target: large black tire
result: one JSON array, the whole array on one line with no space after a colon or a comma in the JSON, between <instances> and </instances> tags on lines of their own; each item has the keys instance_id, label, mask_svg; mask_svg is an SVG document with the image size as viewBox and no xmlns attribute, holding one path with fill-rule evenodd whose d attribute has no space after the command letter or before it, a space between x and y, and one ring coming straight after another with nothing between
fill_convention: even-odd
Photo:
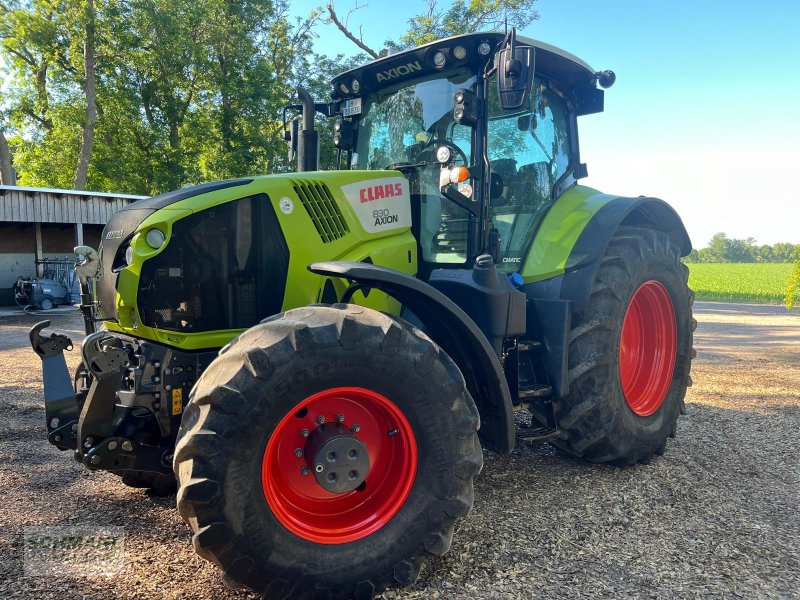
<instances>
[{"instance_id":1,"label":"large black tire","mask_svg":"<svg viewBox=\"0 0 800 600\"><path fill-rule=\"evenodd\" d=\"M455 520L466 515L473 505L473 477L482 469L482 453L476 432L480 424L477 409L454 362L424 334L406 323L354 304L298 308L269 319L245 332L224 349L194 386L178 436L174 466L179 483L178 510L194 532L193 543L197 552L223 569L225 582L232 587L248 587L270 598L372 598L375 592L394 584L409 585L415 581L428 554L442 555L450 548ZM346 386L365 388L387 397L400 409L413 430L418 450L418 470L405 502L388 522L368 536L344 543L316 543L292 532L280 522L267 500L262 478L262 464L270 440L289 418L304 414L295 407L321 392Z\"/></svg>"},{"instance_id":2,"label":"large black tire","mask_svg":"<svg viewBox=\"0 0 800 600\"><path fill-rule=\"evenodd\" d=\"M691 385L690 364L693 357L693 332L696 325L691 308L694 296L688 286L688 269L680 260L680 251L663 232L624 226L613 237L602 260L588 301L573 318L569 350L569 395L557 404L556 412L562 435L550 443L570 454L594 462L606 462L622 466L649 462L653 456L663 454L668 437L675 437L677 417L684 412L684 399L687 387ZM625 315L633 297L644 283L656 281L667 291L674 311L676 336L676 355L671 381L658 409L650 415L642 416L634 411L624 395L620 372L620 339Z\"/></svg>"}]
</instances>

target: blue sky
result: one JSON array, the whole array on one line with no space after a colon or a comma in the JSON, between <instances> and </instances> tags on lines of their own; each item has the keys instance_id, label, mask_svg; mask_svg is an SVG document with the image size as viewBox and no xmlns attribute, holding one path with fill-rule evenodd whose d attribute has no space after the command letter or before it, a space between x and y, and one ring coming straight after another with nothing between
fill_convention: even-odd
<instances>
[{"instance_id":1,"label":"blue sky","mask_svg":"<svg viewBox=\"0 0 800 600\"><path fill-rule=\"evenodd\" d=\"M541 18L521 33L561 47L584 59L596 69L614 69L618 83L606 93L606 112L579 120L582 160L588 164L590 177L582 182L608 193L657 196L671 203L682 216L696 248L705 246L714 232L725 231L730 237L754 237L761 243L800 242L800 199L794 177L800 165L800 1L646 0L538 0L536 6ZM349 18L353 29L362 26L364 41L379 49L387 38L398 38L410 16L425 11L425 0L394 1L372 0ZM318 27L317 51L329 53L348 52L356 48L331 25ZM304 0L292 2L293 12L304 15L322 2ZM354 0L337 0L337 13L344 15L355 6Z\"/></svg>"}]
</instances>

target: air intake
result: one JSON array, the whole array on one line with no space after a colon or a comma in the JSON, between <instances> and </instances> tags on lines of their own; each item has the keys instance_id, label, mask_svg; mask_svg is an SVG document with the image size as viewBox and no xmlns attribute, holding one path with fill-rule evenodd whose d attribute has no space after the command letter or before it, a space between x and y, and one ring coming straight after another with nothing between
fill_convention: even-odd
<instances>
[{"instance_id":1,"label":"air intake","mask_svg":"<svg viewBox=\"0 0 800 600\"><path fill-rule=\"evenodd\" d=\"M328 186L321 182L307 181L293 181L293 188L312 221L323 242L328 243L341 238L348 233L349 229L335 200Z\"/></svg>"}]
</instances>

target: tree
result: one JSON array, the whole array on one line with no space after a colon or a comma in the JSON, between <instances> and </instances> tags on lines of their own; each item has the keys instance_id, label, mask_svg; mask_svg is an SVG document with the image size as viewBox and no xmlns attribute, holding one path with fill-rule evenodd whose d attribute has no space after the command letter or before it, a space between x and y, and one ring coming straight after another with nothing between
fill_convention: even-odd
<instances>
[{"instance_id":1,"label":"tree","mask_svg":"<svg viewBox=\"0 0 800 600\"><path fill-rule=\"evenodd\" d=\"M756 247L754 238L750 237L746 239L731 239L727 240L725 252L725 262L742 263L755 262Z\"/></svg>"},{"instance_id":2,"label":"tree","mask_svg":"<svg viewBox=\"0 0 800 600\"><path fill-rule=\"evenodd\" d=\"M712 237L704 255L704 262L711 262L715 263L726 262L729 240L724 232L719 232Z\"/></svg>"},{"instance_id":3,"label":"tree","mask_svg":"<svg viewBox=\"0 0 800 600\"><path fill-rule=\"evenodd\" d=\"M11 153L8 143L3 131L0 128L0 184L5 185L16 185L16 180L13 165Z\"/></svg>"},{"instance_id":4,"label":"tree","mask_svg":"<svg viewBox=\"0 0 800 600\"><path fill-rule=\"evenodd\" d=\"M766 244L760 246L757 251L756 256L756 261L768 263L769 262L775 262L773 259L773 250L771 246Z\"/></svg>"},{"instance_id":5,"label":"tree","mask_svg":"<svg viewBox=\"0 0 800 600\"><path fill-rule=\"evenodd\" d=\"M150 195L199 181L290 170L283 140L283 106L296 103L296 87L301 84L319 99L328 96L331 77L370 58L366 49L355 56L324 57L313 53L314 28L321 18L321 8L305 18L289 18L289 0L0 0L0 55L11 75L0 120L0 181L13 181L15 166L21 185L106 190ZM461 0L443 9L429 1L425 14L410 20L408 32L390 44L417 44L422 38L502 25L507 12L509 25L525 25L535 18L532 0ZM336 165L331 135L322 135L321 160L325 168Z\"/></svg>"},{"instance_id":6,"label":"tree","mask_svg":"<svg viewBox=\"0 0 800 600\"><path fill-rule=\"evenodd\" d=\"M427 0L426 11L408 20L408 30L397 40L386 40L386 46L395 49L404 49L428 43L445 37L483 30L497 30L505 26L523 28L538 18L538 14L533 8L535 0L455 0L442 9L438 0ZM357 36L349 24L349 18L356 11L366 5L356 5L343 21L335 9L335 2L331 0L327 5L329 22L333 24L362 51L376 59L380 53L364 42L360 27Z\"/></svg>"},{"instance_id":7,"label":"tree","mask_svg":"<svg viewBox=\"0 0 800 600\"><path fill-rule=\"evenodd\" d=\"M306 19L289 19L287 0L0 0L0 51L13 76L6 101L9 111L0 117L0 126L7 143L2 148L2 167L6 172L12 153L23 184L56 187L91 188L150 194L205 180L288 169L282 137L282 107L292 102L299 74L312 60L313 25L318 21L318 13Z\"/></svg>"},{"instance_id":8,"label":"tree","mask_svg":"<svg viewBox=\"0 0 800 600\"><path fill-rule=\"evenodd\" d=\"M713 236L707 248L700 251L701 262L714 262L718 263L725 262L737 263L746 262L754 262L759 251L755 246L756 240L751 237L744 239L740 239L728 238L724 232L720 232Z\"/></svg>"},{"instance_id":9,"label":"tree","mask_svg":"<svg viewBox=\"0 0 800 600\"><path fill-rule=\"evenodd\" d=\"M412 47L431 42L444 37L485 30L497 30L507 26L522 29L540 16L533 8L535 0L457 0L448 4L446 8L440 8L438 0L428 0L426 13L412 18L409 22L409 30L399 39L402 47Z\"/></svg>"},{"instance_id":10,"label":"tree","mask_svg":"<svg viewBox=\"0 0 800 600\"><path fill-rule=\"evenodd\" d=\"M83 19L84 47L83 57L84 61L84 76L83 87L86 104L86 119L83 125L81 144L75 178L75 189L84 190L87 182L88 170L93 148L95 127L97 116L97 98L95 64L95 29L96 17L94 5L94 0L85 0Z\"/></svg>"},{"instance_id":11,"label":"tree","mask_svg":"<svg viewBox=\"0 0 800 600\"><path fill-rule=\"evenodd\" d=\"M34 0L26 2L9 0L0 17L0 51L4 54L13 76L8 113L9 129L14 132L12 139L17 151L15 159L21 171L23 184L46 184L81 189L85 188L94 139L94 130L97 117L95 59L97 50L95 37L96 19L95 0ZM102 9L108 0L99 0Z\"/></svg>"}]
</instances>

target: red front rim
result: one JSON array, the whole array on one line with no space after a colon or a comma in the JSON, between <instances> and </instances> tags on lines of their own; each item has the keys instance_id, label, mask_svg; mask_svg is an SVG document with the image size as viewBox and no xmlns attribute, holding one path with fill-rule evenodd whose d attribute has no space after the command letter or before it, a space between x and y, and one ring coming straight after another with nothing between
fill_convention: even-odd
<instances>
[{"instance_id":1,"label":"red front rim","mask_svg":"<svg viewBox=\"0 0 800 600\"><path fill-rule=\"evenodd\" d=\"M622 387L627 404L634 413L643 417L651 415L659 409L669 391L675 366L677 339L675 312L669 293L662 284L653 279L642 284L633 295L624 318L620 341L620 355L619 370Z\"/></svg>"},{"instance_id":2,"label":"red front rim","mask_svg":"<svg viewBox=\"0 0 800 600\"><path fill-rule=\"evenodd\" d=\"M322 391L305 399L284 416L269 439L262 462L262 486L270 509L283 526L300 537L313 542L325 544L340 544L354 541L372 534L390 521L403 505L411 492L417 471L418 451L412 427L400 409L385 396L368 389L352 387L339 387ZM313 432L318 426L320 417L327 423L338 421L353 431L353 435L366 446L370 462L370 469L362 485L354 491L336 494L321 487L310 472L304 473L303 467L310 467L303 456L298 457L296 453L305 444L304 430Z\"/></svg>"}]
</instances>

